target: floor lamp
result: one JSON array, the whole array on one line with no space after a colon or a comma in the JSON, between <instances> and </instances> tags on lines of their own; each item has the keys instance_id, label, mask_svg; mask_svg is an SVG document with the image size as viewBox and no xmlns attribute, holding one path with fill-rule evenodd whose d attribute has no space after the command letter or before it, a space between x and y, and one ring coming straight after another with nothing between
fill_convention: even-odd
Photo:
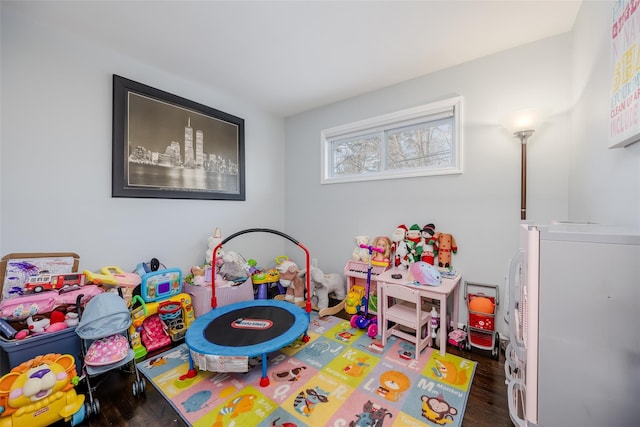
<instances>
[{"instance_id":1,"label":"floor lamp","mask_svg":"<svg viewBox=\"0 0 640 427\"><path fill-rule=\"evenodd\" d=\"M526 206L527 180L527 142L536 129L542 122L546 114L544 110L538 109L527 109L515 112L508 116L503 122L503 126L513 132L513 136L518 139L521 145L521 201L520 216L521 220L526 220L527 216Z\"/></svg>"}]
</instances>

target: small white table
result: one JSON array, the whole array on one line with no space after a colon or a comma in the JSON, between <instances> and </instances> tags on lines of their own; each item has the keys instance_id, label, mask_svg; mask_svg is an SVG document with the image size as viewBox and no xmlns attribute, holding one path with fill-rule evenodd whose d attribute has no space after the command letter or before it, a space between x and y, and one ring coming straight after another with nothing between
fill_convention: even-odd
<instances>
[{"instance_id":1,"label":"small white table","mask_svg":"<svg viewBox=\"0 0 640 427\"><path fill-rule=\"evenodd\" d=\"M410 287L419 290L422 297L438 300L440 305L440 356L446 355L446 346L448 334L448 325L446 324L447 314L447 300L450 295L453 295L452 320L453 324L457 326L458 322L459 286L461 275L459 274L452 278L443 278L441 286L426 286L407 285L409 273L408 269L398 268L391 268L378 276L377 280L378 308L379 324L385 321L381 301L385 296L381 285L384 283ZM402 278L393 278L392 275L400 274Z\"/></svg>"}]
</instances>

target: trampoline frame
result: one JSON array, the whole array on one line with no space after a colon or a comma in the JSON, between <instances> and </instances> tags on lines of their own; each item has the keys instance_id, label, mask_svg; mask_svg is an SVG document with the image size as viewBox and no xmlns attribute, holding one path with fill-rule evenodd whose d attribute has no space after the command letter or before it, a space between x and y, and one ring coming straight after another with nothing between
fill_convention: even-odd
<instances>
[{"instance_id":1,"label":"trampoline frame","mask_svg":"<svg viewBox=\"0 0 640 427\"><path fill-rule=\"evenodd\" d=\"M305 274L306 300L304 313L302 313L302 308L292 302L273 300L255 300L243 301L217 308L215 281L216 254L223 245L234 238L244 234L255 232L264 232L278 235L290 241L302 249L305 253L306 271L310 270L310 255L308 249L298 241L285 233L276 230L265 228L251 228L234 233L217 245L212 252L212 284L211 311L197 319L187 330L185 341L189 350L189 371L184 375L180 377L181 381L195 377L197 373L191 351L201 354L220 356L237 356L244 352L241 356L252 357L262 355L262 375L259 386L265 387L269 385L269 379L267 375L267 354L289 345L303 333L302 339L305 343L309 341L308 328L310 321L310 315L312 308L311 297L310 274ZM232 311L252 306L269 306L283 308L294 316L296 320L290 329L284 334L260 344L241 347L227 347L205 342L204 334L206 327L217 318ZM208 353L203 350L215 350L217 353ZM306 318L300 317L301 313L306 314Z\"/></svg>"}]
</instances>

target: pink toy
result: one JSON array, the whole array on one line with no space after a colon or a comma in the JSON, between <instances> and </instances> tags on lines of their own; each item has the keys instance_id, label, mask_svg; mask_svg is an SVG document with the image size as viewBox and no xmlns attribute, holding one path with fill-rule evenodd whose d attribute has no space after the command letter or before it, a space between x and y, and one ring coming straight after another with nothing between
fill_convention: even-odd
<instances>
[{"instance_id":1,"label":"pink toy","mask_svg":"<svg viewBox=\"0 0 640 427\"><path fill-rule=\"evenodd\" d=\"M45 332L49 333L50 332L55 332L66 329L68 327L66 323L62 322L58 322L58 323L51 324L48 328L46 328Z\"/></svg>"},{"instance_id":2,"label":"pink toy","mask_svg":"<svg viewBox=\"0 0 640 427\"><path fill-rule=\"evenodd\" d=\"M112 364L120 361L127 357L129 349L129 344L127 339L124 335L116 334L96 340L89 346L85 359L85 363L90 366L103 366Z\"/></svg>"},{"instance_id":3,"label":"pink toy","mask_svg":"<svg viewBox=\"0 0 640 427\"><path fill-rule=\"evenodd\" d=\"M410 275L414 279L414 284L419 285L438 286L442 284L440 272L432 265L422 261L419 261L412 264L409 269Z\"/></svg>"},{"instance_id":4,"label":"pink toy","mask_svg":"<svg viewBox=\"0 0 640 427\"><path fill-rule=\"evenodd\" d=\"M466 343L467 333L463 330L459 329L455 329L449 333L448 338L448 343L456 347L460 350L464 351L466 347Z\"/></svg>"}]
</instances>

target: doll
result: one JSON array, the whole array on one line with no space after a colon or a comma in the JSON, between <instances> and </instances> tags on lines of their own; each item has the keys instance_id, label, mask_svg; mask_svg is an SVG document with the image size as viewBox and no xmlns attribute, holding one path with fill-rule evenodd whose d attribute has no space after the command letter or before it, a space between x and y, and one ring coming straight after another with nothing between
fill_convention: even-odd
<instances>
[{"instance_id":1,"label":"doll","mask_svg":"<svg viewBox=\"0 0 640 427\"><path fill-rule=\"evenodd\" d=\"M420 261L423 248L421 244L421 229L419 225L413 224L407 232L405 240L407 246L408 252L408 262L412 264L418 261Z\"/></svg>"},{"instance_id":2,"label":"doll","mask_svg":"<svg viewBox=\"0 0 640 427\"><path fill-rule=\"evenodd\" d=\"M438 258L438 267L451 270L452 268L451 264L452 254L457 253L458 247L455 238L450 234L446 233L436 232L432 239L435 245L437 258Z\"/></svg>"},{"instance_id":3,"label":"doll","mask_svg":"<svg viewBox=\"0 0 640 427\"><path fill-rule=\"evenodd\" d=\"M393 255L393 267L399 267L401 266L408 267L408 261L407 257L408 253L408 249L405 241L407 229L406 225L402 224L395 228L395 230L391 238L392 242L392 246L391 248Z\"/></svg>"},{"instance_id":4,"label":"doll","mask_svg":"<svg viewBox=\"0 0 640 427\"><path fill-rule=\"evenodd\" d=\"M372 264L374 265L387 267L390 265L391 247L391 241L389 237L385 236L377 236L374 240L372 246L383 249L382 253L374 251L372 258Z\"/></svg>"},{"instance_id":5,"label":"doll","mask_svg":"<svg viewBox=\"0 0 640 427\"><path fill-rule=\"evenodd\" d=\"M434 251L434 243L432 239L435 232L435 224L429 223L422 228L421 234L422 238L421 241L422 245L422 249L421 260L431 265L434 265L435 256Z\"/></svg>"}]
</instances>

